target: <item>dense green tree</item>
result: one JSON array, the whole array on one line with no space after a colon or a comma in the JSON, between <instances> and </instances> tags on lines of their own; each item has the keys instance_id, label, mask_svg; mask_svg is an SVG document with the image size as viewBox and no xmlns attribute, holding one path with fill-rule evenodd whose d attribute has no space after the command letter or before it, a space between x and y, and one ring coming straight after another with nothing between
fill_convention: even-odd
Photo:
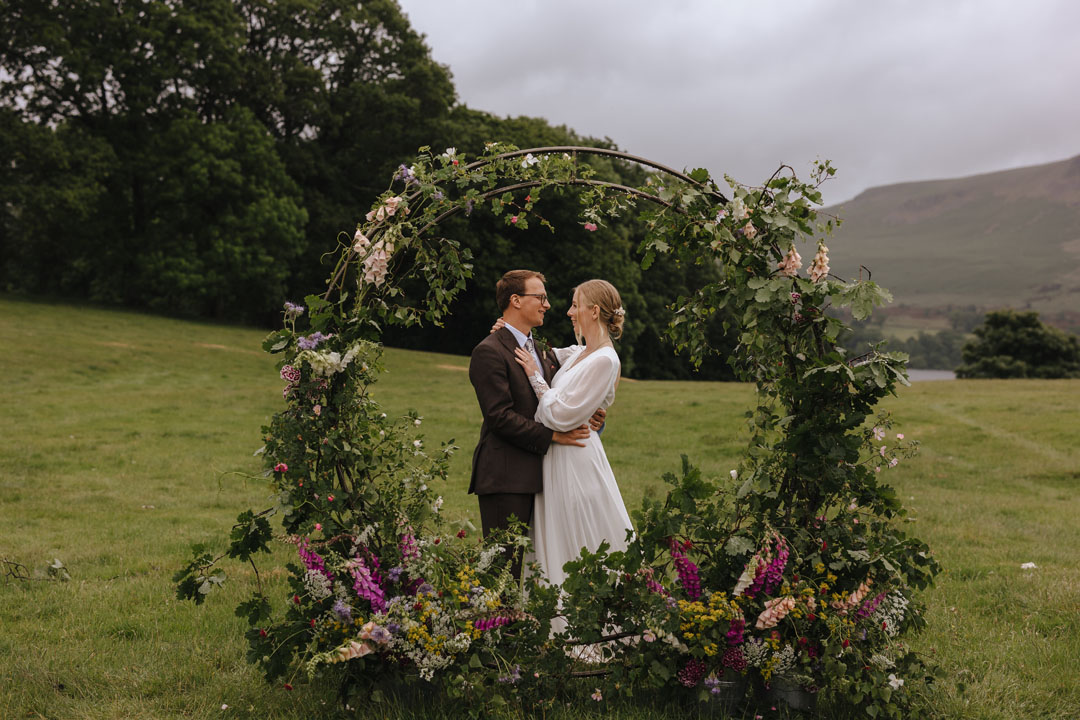
<instances>
[{"instance_id":1,"label":"dense green tree","mask_svg":"<svg viewBox=\"0 0 1080 720\"><path fill-rule=\"evenodd\" d=\"M95 299L233 319L267 319L289 290L301 296L326 274L317 258L333 246L336 233L352 224L398 161L424 142L455 99L447 70L434 61L393 0L360 3L341 0L213 0L129 3L112 0L49 3L32 0L4 0L0 5L0 106L5 112L2 163L10 176L33 176L69 187L96 188L105 200L95 211L82 199L82 217L60 218L69 208L45 192L8 197L3 222L5 245L19 241L23 251L17 263L4 263L3 285L38 292L70 292ZM62 286L33 269L43 267L74 280ZM68 220L85 220L94 232L69 233ZM88 144L67 154L56 150L78 136ZM39 156L56 162L35 163Z\"/></svg>"},{"instance_id":2,"label":"dense green tree","mask_svg":"<svg viewBox=\"0 0 1080 720\"><path fill-rule=\"evenodd\" d=\"M962 348L964 364L955 370L960 378L1080 378L1080 338L1044 324L1038 319L1038 313L1002 310L988 313L983 324L974 330L975 338Z\"/></svg>"}]
</instances>

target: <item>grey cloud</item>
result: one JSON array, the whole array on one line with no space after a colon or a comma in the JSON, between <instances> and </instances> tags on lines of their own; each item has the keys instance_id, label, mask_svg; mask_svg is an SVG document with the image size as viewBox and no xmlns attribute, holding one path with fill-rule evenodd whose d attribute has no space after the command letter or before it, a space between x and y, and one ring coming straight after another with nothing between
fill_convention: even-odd
<instances>
[{"instance_id":1,"label":"grey cloud","mask_svg":"<svg viewBox=\"0 0 1080 720\"><path fill-rule=\"evenodd\" d=\"M920 1L716 2L685 0L665 3L609 0L484 1L404 0L402 4L417 30L426 33L435 58L451 66L462 102L503 115L537 115L589 135L610 137L627 150L676 166L706 166L716 175L726 172L746 182L760 182L783 160L802 172L815 157L831 158L840 170L826 197L836 203L872 185L962 175L1055 160L1080 153L1080 46L1073 37L1080 24L1080 3L1046 0L1018 3L1001 0Z\"/></svg>"}]
</instances>

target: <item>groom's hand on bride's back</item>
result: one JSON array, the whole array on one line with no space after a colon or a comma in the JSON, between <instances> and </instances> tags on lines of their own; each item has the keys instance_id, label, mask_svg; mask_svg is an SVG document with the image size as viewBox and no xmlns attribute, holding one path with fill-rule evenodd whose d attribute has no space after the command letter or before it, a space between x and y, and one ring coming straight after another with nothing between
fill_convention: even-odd
<instances>
[{"instance_id":1,"label":"groom's hand on bride's back","mask_svg":"<svg viewBox=\"0 0 1080 720\"><path fill-rule=\"evenodd\" d=\"M588 438L590 431L586 424L567 432L553 431L553 435L552 442L559 444L583 447L586 445L582 441Z\"/></svg>"}]
</instances>

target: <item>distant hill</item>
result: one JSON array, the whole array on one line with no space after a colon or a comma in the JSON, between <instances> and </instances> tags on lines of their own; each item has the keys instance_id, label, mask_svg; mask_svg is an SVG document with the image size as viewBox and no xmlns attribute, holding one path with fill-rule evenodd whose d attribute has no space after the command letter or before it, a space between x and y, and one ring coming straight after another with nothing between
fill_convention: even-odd
<instances>
[{"instance_id":1,"label":"distant hill","mask_svg":"<svg viewBox=\"0 0 1080 720\"><path fill-rule=\"evenodd\" d=\"M828 242L833 273L845 278L858 276L860 264L870 268L873 279L893 292L895 299L892 313L939 315L970 306L983 310L1006 306L1039 311L1045 320L1061 327L1080 327L1080 156L1059 162L956 179L906 183L868 189L847 203L826 209L844 222Z\"/></svg>"}]
</instances>

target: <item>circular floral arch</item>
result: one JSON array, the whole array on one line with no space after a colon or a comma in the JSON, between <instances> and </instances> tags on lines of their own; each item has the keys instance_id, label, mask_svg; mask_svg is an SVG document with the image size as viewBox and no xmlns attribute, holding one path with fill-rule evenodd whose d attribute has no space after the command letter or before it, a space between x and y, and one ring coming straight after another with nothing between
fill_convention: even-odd
<instances>
[{"instance_id":1,"label":"circular floral arch","mask_svg":"<svg viewBox=\"0 0 1080 720\"><path fill-rule=\"evenodd\" d=\"M914 447L873 407L906 380L905 355L877 350L850 359L836 339L845 325L826 309L845 306L859 319L889 295L869 280L846 282L829 274L827 249L821 240L806 277L797 243L831 229L832 221L818 225L819 185L834 172L829 163L816 163L807 182L784 165L759 188L728 181L726 194L704 169L684 173L619 151L585 147L518 148L489 142L483 156L469 164L453 147L438 155L423 147L411 167L403 165L339 254L325 294L284 306L284 328L269 335L263 348L278 355L286 406L265 429L264 459L278 501L272 510L242 513L233 529L228 555L251 563L273 538L268 516L277 514L298 554L284 608L260 586L236 611L250 620L251 657L272 681L289 684L300 676L336 683L354 707L390 686L426 681L479 707L542 708L586 687L592 698L660 691L742 702L749 686L763 692L789 687L807 703L821 693L832 707L863 707L870 715L912 716L913 689L929 672L903 638L924 624L915 590L929 585L939 568L924 544L906 535L896 520L905 513L885 477ZM561 588L548 587L534 576L515 579L498 559L506 543L528 543L513 534L481 544L441 516L434 486L446 476L452 445L432 449L419 434L420 415L389 419L368 392L380 373L381 331L388 324L439 323L471 274L469 251L435 231L446 218L487 208L509 226L526 227L546 191L579 186L584 227L593 230L610 217L636 211L647 232L639 250L645 267L661 254L689 263L716 263L720 278L675 301L667 336L697 363L709 351L704 321L725 307L738 344L731 362L738 376L758 388L745 458L729 477L709 478L685 458L664 500L646 500L635 516L636 533L625 552L584 551ZM212 554L200 551L177 577L180 596L200 601L225 579ZM639 188L605 180L583 159L596 156L643 166L651 171ZM563 615L567 631L551 636L551 619Z\"/></svg>"}]
</instances>

